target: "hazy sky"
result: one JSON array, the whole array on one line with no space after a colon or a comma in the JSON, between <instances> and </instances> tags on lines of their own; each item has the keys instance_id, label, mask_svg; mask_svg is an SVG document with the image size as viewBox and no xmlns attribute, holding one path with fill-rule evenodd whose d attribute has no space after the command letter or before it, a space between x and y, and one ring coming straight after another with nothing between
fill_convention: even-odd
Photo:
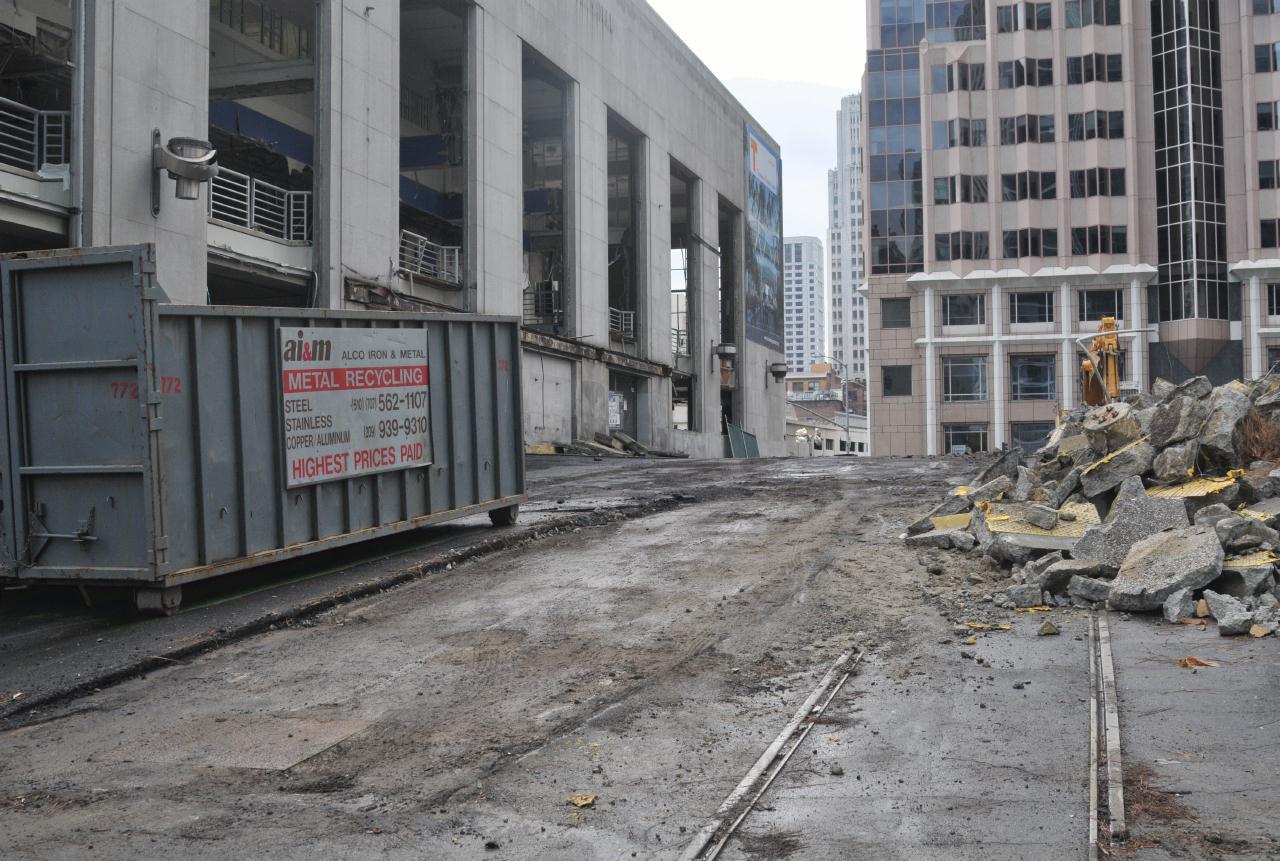
<instances>
[{"instance_id":1,"label":"hazy sky","mask_svg":"<svg viewBox=\"0 0 1280 861\"><path fill-rule=\"evenodd\" d=\"M859 89L866 48L864 0L793 0L783 5L774 0L648 0L653 7L781 145L784 165L784 229L787 235L813 235L826 242L827 216L827 171L835 165L835 116L841 97Z\"/></svg>"}]
</instances>

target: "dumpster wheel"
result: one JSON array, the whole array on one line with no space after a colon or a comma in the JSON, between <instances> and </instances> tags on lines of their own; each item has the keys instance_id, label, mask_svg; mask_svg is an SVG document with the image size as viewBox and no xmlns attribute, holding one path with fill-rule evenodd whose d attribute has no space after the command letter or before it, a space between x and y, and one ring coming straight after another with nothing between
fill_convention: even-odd
<instances>
[{"instance_id":1,"label":"dumpster wheel","mask_svg":"<svg viewBox=\"0 0 1280 861\"><path fill-rule=\"evenodd\" d=\"M494 526L504 527L505 526L513 526L518 522L519 509L519 505L512 505L503 508L495 509L489 511L489 516Z\"/></svg>"},{"instance_id":2,"label":"dumpster wheel","mask_svg":"<svg viewBox=\"0 0 1280 861\"><path fill-rule=\"evenodd\" d=\"M178 612L182 598L182 586L175 586L166 588L148 588L136 590L134 594L136 608L141 614L171 616Z\"/></svg>"}]
</instances>

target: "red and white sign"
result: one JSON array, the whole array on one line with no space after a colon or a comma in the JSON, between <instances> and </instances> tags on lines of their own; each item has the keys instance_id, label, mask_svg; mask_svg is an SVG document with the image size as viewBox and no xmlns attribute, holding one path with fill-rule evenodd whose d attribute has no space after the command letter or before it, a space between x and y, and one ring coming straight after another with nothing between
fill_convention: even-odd
<instances>
[{"instance_id":1,"label":"red and white sign","mask_svg":"<svg viewBox=\"0 0 1280 861\"><path fill-rule=\"evenodd\" d=\"M287 487L296 487L373 473L426 466L431 463L429 396L430 370L424 329L280 328L281 386Z\"/></svg>"}]
</instances>

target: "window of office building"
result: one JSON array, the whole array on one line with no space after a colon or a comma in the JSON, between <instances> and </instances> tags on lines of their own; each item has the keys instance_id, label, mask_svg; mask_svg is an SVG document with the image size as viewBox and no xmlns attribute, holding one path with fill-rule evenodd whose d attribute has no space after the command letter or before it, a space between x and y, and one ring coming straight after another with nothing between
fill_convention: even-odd
<instances>
[{"instance_id":1,"label":"window of office building","mask_svg":"<svg viewBox=\"0 0 1280 861\"><path fill-rule=\"evenodd\" d=\"M1124 310L1123 291L1119 289L1093 289L1080 291L1078 305L1078 319L1082 322L1095 322L1107 317L1113 317L1118 321L1124 318Z\"/></svg>"},{"instance_id":2,"label":"window of office building","mask_svg":"<svg viewBox=\"0 0 1280 861\"><path fill-rule=\"evenodd\" d=\"M640 302L642 268L639 264L640 245L638 237L641 220L641 194L640 147L643 139L621 119L610 113L607 124L608 183L607 188L609 318L610 336L628 343L637 340L637 314Z\"/></svg>"},{"instance_id":3,"label":"window of office building","mask_svg":"<svg viewBox=\"0 0 1280 861\"><path fill-rule=\"evenodd\" d=\"M910 397L912 393L912 369L910 365L900 366L882 366L882 393L884 397Z\"/></svg>"},{"instance_id":4,"label":"window of office building","mask_svg":"<svg viewBox=\"0 0 1280 861\"><path fill-rule=\"evenodd\" d=\"M1268 308L1268 315L1273 317L1280 316L1280 284L1275 283L1267 284Z\"/></svg>"},{"instance_id":5,"label":"window of office building","mask_svg":"<svg viewBox=\"0 0 1280 861\"><path fill-rule=\"evenodd\" d=\"M1280 102L1273 101L1257 102L1256 109L1258 131L1270 131L1280 129Z\"/></svg>"},{"instance_id":6,"label":"window of office building","mask_svg":"<svg viewBox=\"0 0 1280 861\"><path fill-rule=\"evenodd\" d=\"M1091 168L1083 170L1073 170L1070 174L1071 198L1083 198L1099 196L1126 196L1125 168Z\"/></svg>"},{"instance_id":7,"label":"window of office building","mask_svg":"<svg viewBox=\"0 0 1280 861\"><path fill-rule=\"evenodd\" d=\"M985 64L979 63L973 64L962 62L947 64L938 64L931 67L931 91L936 94L957 91L985 91Z\"/></svg>"},{"instance_id":8,"label":"window of office building","mask_svg":"<svg viewBox=\"0 0 1280 861\"><path fill-rule=\"evenodd\" d=\"M997 6L997 31L1003 33L1016 32L1020 30L1050 30L1052 26L1052 4L1048 2L1021 2Z\"/></svg>"},{"instance_id":9,"label":"window of office building","mask_svg":"<svg viewBox=\"0 0 1280 861\"><path fill-rule=\"evenodd\" d=\"M1085 26L1098 25L1102 26L1117 25L1121 24L1121 0L1066 0L1064 11L1066 28L1079 28Z\"/></svg>"},{"instance_id":10,"label":"window of office building","mask_svg":"<svg viewBox=\"0 0 1280 861\"><path fill-rule=\"evenodd\" d=\"M1253 0L1253 13L1256 15L1264 15L1280 13L1280 0Z\"/></svg>"},{"instance_id":11,"label":"window of office building","mask_svg":"<svg viewBox=\"0 0 1280 861\"><path fill-rule=\"evenodd\" d=\"M1003 174L1001 182L1002 200L1006 202L1025 200L1043 200L1056 199L1056 173L1052 171L1026 171L1014 174Z\"/></svg>"},{"instance_id":12,"label":"window of office building","mask_svg":"<svg viewBox=\"0 0 1280 861\"><path fill-rule=\"evenodd\" d=\"M983 356L963 356L961 357L944 357L942 361L943 367L943 401L948 402L961 402L982 401L987 399L987 358Z\"/></svg>"},{"instance_id":13,"label":"window of office building","mask_svg":"<svg viewBox=\"0 0 1280 861\"><path fill-rule=\"evenodd\" d=\"M1056 400L1056 359L1053 354L1047 355L1015 355L1010 357L1010 383L1011 399L1016 401L1035 400Z\"/></svg>"},{"instance_id":14,"label":"window of office building","mask_svg":"<svg viewBox=\"0 0 1280 861\"><path fill-rule=\"evenodd\" d=\"M1280 70L1280 43L1255 44L1255 72L1260 73L1268 73Z\"/></svg>"},{"instance_id":15,"label":"window of office building","mask_svg":"<svg viewBox=\"0 0 1280 861\"><path fill-rule=\"evenodd\" d=\"M870 241L871 274L910 273L924 270L923 173L919 166L921 146L919 42L925 38L923 4L883 0L881 19L881 49L867 52L867 158L886 157L888 161L880 179L872 179L865 191L869 201Z\"/></svg>"},{"instance_id":16,"label":"window of office building","mask_svg":"<svg viewBox=\"0 0 1280 861\"><path fill-rule=\"evenodd\" d=\"M1077 227L1071 229L1072 245L1071 255L1080 256L1098 254L1124 254L1128 252L1127 235L1127 227L1102 225L1101 226Z\"/></svg>"},{"instance_id":17,"label":"window of office building","mask_svg":"<svg viewBox=\"0 0 1280 861\"><path fill-rule=\"evenodd\" d=\"M1090 83L1095 81L1106 82L1117 82L1122 80L1122 56L1118 54L1105 54L1096 53L1077 57L1067 57L1067 84L1074 85Z\"/></svg>"},{"instance_id":18,"label":"window of office building","mask_svg":"<svg viewBox=\"0 0 1280 861\"><path fill-rule=\"evenodd\" d=\"M911 328L910 298L883 298L881 302L881 329Z\"/></svg>"},{"instance_id":19,"label":"window of office building","mask_svg":"<svg viewBox=\"0 0 1280 861\"><path fill-rule=\"evenodd\" d=\"M952 454L983 453L988 451L988 426L984 424L945 424L943 428L944 446L945 451Z\"/></svg>"},{"instance_id":20,"label":"window of office building","mask_svg":"<svg viewBox=\"0 0 1280 861\"><path fill-rule=\"evenodd\" d=\"M1010 61L1001 61L998 66L999 89L1009 89L1027 86L1053 86L1053 58L1027 58Z\"/></svg>"},{"instance_id":21,"label":"window of office building","mask_svg":"<svg viewBox=\"0 0 1280 861\"><path fill-rule=\"evenodd\" d=\"M942 317L944 326L962 326L985 325L986 321L985 312L985 295L981 294L960 294L942 296Z\"/></svg>"},{"instance_id":22,"label":"window of office building","mask_svg":"<svg viewBox=\"0 0 1280 861\"><path fill-rule=\"evenodd\" d=\"M1081 141L1097 139L1123 139L1125 132L1124 111L1113 111L1100 110L1081 113L1071 114L1068 117L1069 141Z\"/></svg>"},{"instance_id":23,"label":"window of office building","mask_svg":"<svg viewBox=\"0 0 1280 861\"><path fill-rule=\"evenodd\" d=\"M1015 323L1053 323L1055 318L1054 309L1054 293L1049 291L1043 292L1019 292L1010 294L1010 322Z\"/></svg>"},{"instance_id":24,"label":"window of office building","mask_svg":"<svg viewBox=\"0 0 1280 861\"><path fill-rule=\"evenodd\" d=\"M1012 422L1010 426L1010 442L1013 447L1022 449L1025 453L1030 454L1038 451L1046 445L1056 426L1054 422Z\"/></svg>"},{"instance_id":25,"label":"window of office building","mask_svg":"<svg viewBox=\"0 0 1280 861\"><path fill-rule=\"evenodd\" d=\"M988 199L988 178L984 175L959 175L961 176L940 177L934 178L934 205L948 205L954 203L985 203Z\"/></svg>"},{"instance_id":26,"label":"window of office building","mask_svg":"<svg viewBox=\"0 0 1280 861\"><path fill-rule=\"evenodd\" d=\"M1028 142L1049 143L1055 141L1055 119L1053 114L1037 115L1034 114L1000 118L1000 142L1006 146Z\"/></svg>"},{"instance_id":27,"label":"window of office building","mask_svg":"<svg viewBox=\"0 0 1280 861\"><path fill-rule=\"evenodd\" d=\"M1003 256L1007 259L1015 259L1029 257L1058 257L1058 235L1056 229L1022 228L1023 229L1003 231Z\"/></svg>"},{"instance_id":28,"label":"window of office building","mask_svg":"<svg viewBox=\"0 0 1280 861\"><path fill-rule=\"evenodd\" d=\"M934 149L942 149L958 147L979 147L987 145L986 120L980 119L959 118L945 121L933 121L932 126L932 145Z\"/></svg>"},{"instance_id":29,"label":"window of office building","mask_svg":"<svg viewBox=\"0 0 1280 861\"><path fill-rule=\"evenodd\" d=\"M927 0L926 15L927 39L933 43L940 43L981 40L986 38L986 7L985 0ZM913 5L909 3L901 5Z\"/></svg>"},{"instance_id":30,"label":"window of office building","mask_svg":"<svg viewBox=\"0 0 1280 861\"><path fill-rule=\"evenodd\" d=\"M1279 187L1278 179L1280 179L1280 161L1272 160L1259 161L1259 189L1275 189Z\"/></svg>"},{"instance_id":31,"label":"window of office building","mask_svg":"<svg viewBox=\"0 0 1280 861\"><path fill-rule=\"evenodd\" d=\"M935 259L941 262L960 260L990 260L989 233L976 231L958 231L947 234L938 234L935 238Z\"/></svg>"}]
</instances>

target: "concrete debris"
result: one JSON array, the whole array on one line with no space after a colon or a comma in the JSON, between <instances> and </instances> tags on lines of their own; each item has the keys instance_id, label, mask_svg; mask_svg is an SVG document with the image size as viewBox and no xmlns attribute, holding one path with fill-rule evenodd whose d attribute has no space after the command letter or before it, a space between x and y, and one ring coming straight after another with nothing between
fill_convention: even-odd
<instances>
[{"instance_id":1,"label":"concrete debris","mask_svg":"<svg viewBox=\"0 0 1280 861\"><path fill-rule=\"evenodd\" d=\"M907 527L909 546L981 554L985 582L1000 581L1002 567L1012 582L983 599L1003 608L1106 606L1116 611L1161 613L1171 624L1213 616L1224 635L1247 633L1256 625L1269 636L1280 628L1280 451L1270 451L1255 421L1280 421L1280 384L1236 381L1215 388L1205 376L1179 383L1158 380L1150 392L1098 407L1081 407L1063 412L1045 447L1029 456L1016 449L1002 451L968 487L940 501L929 514Z\"/></svg>"},{"instance_id":2,"label":"concrete debris","mask_svg":"<svg viewBox=\"0 0 1280 861\"><path fill-rule=\"evenodd\" d=\"M1192 618L1195 612L1196 602L1193 597L1193 590L1185 588L1173 592L1165 601L1163 607L1163 615L1166 621L1176 624L1180 623L1184 620Z\"/></svg>"},{"instance_id":3,"label":"concrete debris","mask_svg":"<svg viewBox=\"0 0 1280 861\"><path fill-rule=\"evenodd\" d=\"M1047 619L1039 628L1037 632L1038 636L1055 636L1060 633L1059 628Z\"/></svg>"},{"instance_id":4,"label":"concrete debris","mask_svg":"<svg viewBox=\"0 0 1280 861\"><path fill-rule=\"evenodd\" d=\"M1184 505L1181 500L1152 497L1145 495L1124 500L1115 508L1107 522L1087 529L1072 551L1073 558L1090 559L1114 570L1119 568L1135 543L1140 540L1172 528L1184 527L1189 524Z\"/></svg>"},{"instance_id":5,"label":"concrete debris","mask_svg":"<svg viewBox=\"0 0 1280 861\"><path fill-rule=\"evenodd\" d=\"M1222 595L1207 589L1204 593L1204 599L1208 605L1213 618L1217 621L1219 634L1223 636L1234 636L1248 633L1253 624L1253 615L1246 604L1230 596Z\"/></svg>"},{"instance_id":6,"label":"concrete debris","mask_svg":"<svg viewBox=\"0 0 1280 861\"><path fill-rule=\"evenodd\" d=\"M1059 515L1056 509L1040 504L1029 504L1024 510L1024 519L1032 525L1045 530L1052 530L1058 526Z\"/></svg>"},{"instance_id":7,"label":"concrete debris","mask_svg":"<svg viewBox=\"0 0 1280 861\"><path fill-rule=\"evenodd\" d=\"M1124 611L1159 611L1170 595L1181 589L1202 589L1218 577L1222 570L1223 551L1214 530L1203 526L1192 526L1156 534L1137 542L1127 554L1116 578L1111 585L1109 604L1114 609Z\"/></svg>"}]
</instances>

